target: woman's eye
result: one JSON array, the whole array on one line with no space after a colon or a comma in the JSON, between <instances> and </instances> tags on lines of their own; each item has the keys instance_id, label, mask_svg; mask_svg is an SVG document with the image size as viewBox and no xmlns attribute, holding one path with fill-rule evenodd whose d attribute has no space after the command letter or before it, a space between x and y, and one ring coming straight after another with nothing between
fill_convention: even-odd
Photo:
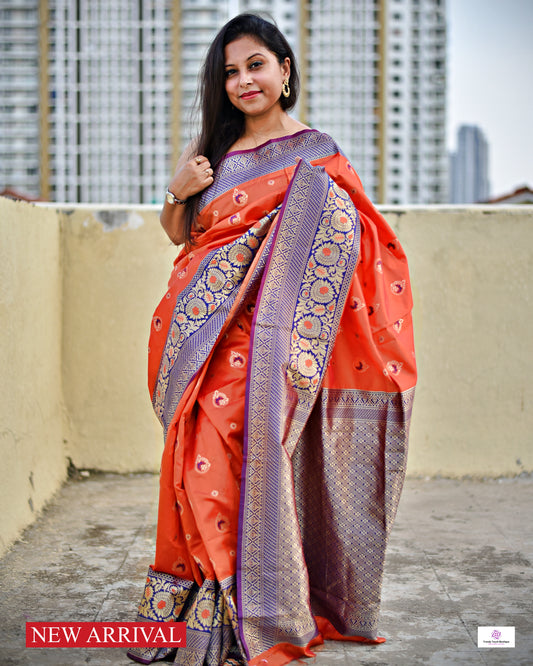
<instances>
[{"instance_id":1,"label":"woman's eye","mask_svg":"<svg viewBox=\"0 0 533 666\"><path fill-rule=\"evenodd\" d=\"M256 61L252 63L251 62L250 68L253 69L254 69L261 66L263 63L260 61Z\"/></svg>"},{"instance_id":2,"label":"woman's eye","mask_svg":"<svg viewBox=\"0 0 533 666\"><path fill-rule=\"evenodd\" d=\"M228 78L233 75L236 71L237 70L231 69L227 70L226 69L225 74L226 78Z\"/></svg>"}]
</instances>

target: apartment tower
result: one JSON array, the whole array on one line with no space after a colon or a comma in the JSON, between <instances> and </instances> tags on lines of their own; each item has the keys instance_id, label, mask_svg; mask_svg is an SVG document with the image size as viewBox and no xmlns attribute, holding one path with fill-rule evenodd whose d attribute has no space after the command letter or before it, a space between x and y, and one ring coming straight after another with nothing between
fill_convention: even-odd
<instances>
[{"instance_id":1,"label":"apartment tower","mask_svg":"<svg viewBox=\"0 0 533 666\"><path fill-rule=\"evenodd\" d=\"M0 0L0 192L6 189L23 193L32 198L38 198L41 192L40 179L41 148L40 107L40 75L39 57L40 51L39 10L38 3L33 0Z\"/></svg>"},{"instance_id":2,"label":"apartment tower","mask_svg":"<svg viewBox=\"0 0 533 666\"><path fill-rule=\"evenodd\" d=\"M0 74L0 122L9 130L0 142L0 151L37 172L19 183L22 189L53 200L110 203L159 203L180 150L197 131L198 117L194 110L198 73L211 40L223 22L241 11L263 12L272 17L289 40L299 60L303 89L295 115L311 126L331 134L354 164L370 197L379 204L436 203L447 201L447 156L445 142L446 29L444 0L169 0L12 0L0 0L1 18L14 20L15 7L24 6L28 21L24 28L28 45L8 62L26 67L27 101L13 114L9 76ZM15 31L1 27L3 61ZM21 141L33 146L33 163L21 149ZM25 126L31 126L33 140L19 138ZM1 170L0 190L9 182L7 174ZM35 141L40 142L40 153L35 151Z\"/></svg>"},{"instance_id":3,"label":"apartment tower","mask_svg":"<svg viewBox=\"0 0 533 666\"><path fill-rule=\"evenodd\" d=\"M488 143L482 129L475 125L461 125L457 134L457 151L450 155L450 202L459 204L464 203L479 203L489 199L490 193L488 174L488 159L489 152Z\"/></svg>"}]
</instances>

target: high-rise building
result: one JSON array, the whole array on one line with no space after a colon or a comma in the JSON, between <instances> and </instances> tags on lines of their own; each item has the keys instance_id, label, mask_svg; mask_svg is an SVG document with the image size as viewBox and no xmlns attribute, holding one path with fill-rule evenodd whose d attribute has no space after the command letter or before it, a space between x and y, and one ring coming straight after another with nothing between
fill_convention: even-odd
<instances>
[{"instance_id":1,"label":"high-rise building","mask_svg":"<svg viewBox=\"0 0 533 666\"><path fill-rule=\"evenodd\" d=\"M305 83L304 106L307 123L332 135L352 161L369 195L373 198L377 196L380 176L380 134L383 127L381 112L382 105L381 18L379 0L315 0L309 3L303 56L300 60Z\"/></svg>"},{"instance_id":2,"label":"high-rise building","mask_svg":"<svg viewBox=\"0 0 533 666\"><path fill-rule=\"evenodd\" d=\"M447 162L445 146L445 97L446 47L445 0L150 0L105 2L101 0L0 0L1 18L10 18L9 28L0 27L2 63L9 62L17 73L26 61L28 103L14 111L9 99L9 76L0 73L0 120L9 133L0 140L0 150L18 166L19 181L0 170L0 189L9 185L35 195L40 171L40 193L46 198L65 201L142 203L159 202L180 151L196 132L198 120L193 111L200 67L215 33L228 18L242 11L260 11L274 18L300 60L302 94L294 114L311 126L331 134L352 161L372 199L380 203L437 203L447 201ZM3 57L14 45L16 7L24 7L26 46L8 61ZM21 149L22 114L32 118L25 124L32 129L25 141L32 145L33 163ZM34 147L40 136L41 154Z\"/></svg>"},{"instance_id":3,"label":"high-rise building","mask_svg":"<svg viewBox=\"0 0 533 666\"><path fill-rule=\"evenodd\" d=\"M383 194L378 200L390 203L447 203L448 167L446 144L446 23L445 0L388 0L384 24L385 35L382 49L384 65L383 80L383 96L384 130L382 135L384 164L381 165L381 186Z\"/></svg>"},{"instance_id":4,"label":"high-rise building","mask_svg":"<svg viewBox=\"0 0 533 666\"><path fill-rule=\"evenodd\" d=\"M171 10L168 2L119 0L108 2L89 0L48 0L48 89L50 97L49 132L49 194L53 200L113 203L160 201L162 184L168 176L172 95L171 66Z\"/></svg>"},{"instance_id":5,"label":"high-rise building","mask_svg":"<svg viewBox=\"0 0 533 666\"><path fill-rule=\"evenodd\" d=\"M488 175L488 143L483 132L477 125L463 125L458 129L457 140L457 151L450 155L450 203L476 203L486 201L490 195L490 191Z\"/></svg>"},{"instance_id":6,"label":"high-rise building","mask_svg":"<svg viewBox=\"0 0 533 666\"><path fill-rule=\"evenodd\" d=\"M309 122L332 134L350 157L369 195L378 202L395 203L438 203L447 201L447 162L445 144L446 32L444 0L310 0L309 5L308 37L306 46L307 116Z\"/></svg>"},{"instance_id":7,"label":"high-rise building","mask_svg":"<svg viewBox=\"0 0 533 666\"><path fill-rule=\"evenodd\" d=\"M38 3L33 0L0 0L0 190L9 189L22 192L31 197L38 197L40 193L40 171L39 82L40 78L39 57L39 12Z\"/></svg>"},{"instance_id":8,"label":"high-rise building","mask_svg":"<svg viewBox=\"0 0 533 666\"><path fill-rule=\"evenodd\" d=\"M181 143L191 138L193 124L190 113L197 87L197 75L208 47L218 28L230 17L242 11L263 11L271 15L287 38L299 60L302 83L300 102L294 113L303 121L332 135L353 162L370 197L380 203L444 203L448 196L448 164L445 144L446 96L446 26L445 0L204 0L182 0L180 55L182 61Z\"/></svg>"}]
</instances>

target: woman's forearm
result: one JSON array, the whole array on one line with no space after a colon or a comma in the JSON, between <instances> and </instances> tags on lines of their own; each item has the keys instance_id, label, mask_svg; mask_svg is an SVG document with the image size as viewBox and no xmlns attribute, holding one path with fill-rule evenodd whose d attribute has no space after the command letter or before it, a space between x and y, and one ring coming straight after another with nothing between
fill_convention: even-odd
<instances>
[{"instance_id":1,"label":"woman's forearm","mask_svg":"<svg viewBox=\"0 0 533 666\"><path fill-rule=\"evenodd\" d=\"M192 142L186 149L178 161L175 172L168 189L177 199L183 201L203 190L213 183L213 170L208 159L202 155L190 156L195 142ZM185 231L186 207L181 203L171 203L166 199L160 215L161 225L173 243L180 245L188 239Z\"/></svg>"},{"instance_id":2,"label":"woman's forearm","mask_svg":"<svg viewBox=\"0 0 533 666\"><path fill-rule=\"evenodd\" d=\"M160 221L163 228L170 240L177 245L181 245L185 240L184 228L185 218L185 206L177 204L170 204L166 199L160 215Z\"/></svg>"}]
</instances>

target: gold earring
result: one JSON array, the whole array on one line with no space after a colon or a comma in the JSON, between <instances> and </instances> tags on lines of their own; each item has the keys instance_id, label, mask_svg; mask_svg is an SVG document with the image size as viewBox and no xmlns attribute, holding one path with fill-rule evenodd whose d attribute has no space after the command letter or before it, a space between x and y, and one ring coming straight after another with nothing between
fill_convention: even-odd
<instances>
[{"instance_id":1,"label":"gold earring","mask_svg":"<svg viewBox=\"0 0 533 666\"><path fill-rule=\"evenodd\" d=\"M283 96L287 98L291 95L290 94L289 79L287 78L283 81L282 92Z\"/></svg>"}]
</instances>

